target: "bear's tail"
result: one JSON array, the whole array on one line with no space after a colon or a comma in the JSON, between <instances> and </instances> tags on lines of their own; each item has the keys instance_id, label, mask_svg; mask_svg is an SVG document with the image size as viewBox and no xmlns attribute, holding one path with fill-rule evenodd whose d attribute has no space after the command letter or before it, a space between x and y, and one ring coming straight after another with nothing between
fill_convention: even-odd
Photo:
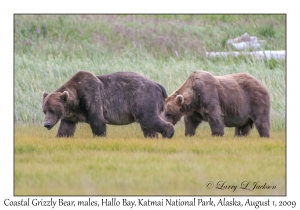
<instances>
[{"instance_id":1,"label":"bear's tail","mask_svg":"<svg viewBox=\"0 0 300 210\"><path fill-rule=\"evenodd\" d=\"M164 87L161 85L157 83L159 87L160 87L162 91L163 97L165 100L168 96L167 93Z\"/></svg>"}]
</instances>

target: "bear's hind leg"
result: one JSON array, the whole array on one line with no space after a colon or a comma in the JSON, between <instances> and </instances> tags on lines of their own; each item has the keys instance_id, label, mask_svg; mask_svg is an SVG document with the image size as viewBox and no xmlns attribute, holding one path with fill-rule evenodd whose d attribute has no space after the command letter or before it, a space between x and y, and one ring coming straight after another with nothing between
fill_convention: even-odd
<instances>
[{"instance_id":1,"label":"bear's hind leg","mask_svg":"<svg viewBox=\"0 0 300 210\"><path fill-rule=\"evenodd\" d=\"M270 119L269 110L262 112L259 113L261 114L257 114L252 117L252 118L257 129L259 133L260 137L270 137Z\"/></svg>"},{"instance_id":2,"label":"bear's hind leg","mask_svg":"<svg viewBox=\"0 0 300 210\"><path fill-rule=\"evenodd\" d=\"M146 128L141 125L141 128L143 132L145 138L158 138L158 133L154 131L150 130Z\"/></svg>"},{"instance_id":3,"label":"bear's hind leg","mask_svg":"<svg viewBox=\"0 0 300 210\"><path fill-rule=\"evenodd\" d=\"M238 127L235 128L235 136L247 136L252 128L253 127L253 123L252 121L242 126Z\"/></svg>"},{"instance_id":4,"label":"bear's hind leg","mask_svg":"<svg viewBox=\"0 0 300 210\"><path fill-rule=\"evenodd\" d=\"M142 127L146 127L149 130L157 132L162 134L162 136L168 138L172 138L174 134L174 127L171 123L167 122L166 122L160 118L161 117L157 115L151 116L143 115L143 117L142 118L137 120L137 122L139 122Z\"/></svg>"},{"instance_id":5,"label":"bear's hind leg","mask_svg":"<svg viewBox=\"0 0 300 210\"><path fill-rule=\"evenodd\" d=\"M60 124L56 137L72 137L74 135L76 128L76 124L75 122L67 121L62 119L60 123Z\"/></svg>"},{"instance_id":6,"label":"bear's hind leg","mask_svg":"<svg viewBox=\"0 0 300 210\"><path fill-rule=\"evenodd\" d=\"M256 120L255 125L259 133L260 137L265 137L269 138L270 136L270 125L268 121L263 121L259 120L261 121L257 121Z\"/></svg>"}]
</instances>

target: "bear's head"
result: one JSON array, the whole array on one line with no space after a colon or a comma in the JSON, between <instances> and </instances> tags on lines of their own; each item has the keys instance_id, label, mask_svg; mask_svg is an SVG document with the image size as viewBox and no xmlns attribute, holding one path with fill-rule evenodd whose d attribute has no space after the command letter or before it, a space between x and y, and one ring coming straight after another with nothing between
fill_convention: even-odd
<instances>
[{"instance_id":1,"label":"bear's head","mask_svg":"<svg viewBox=\"0 0 300 210\"><path fill-rule=\"evenodd\" d=\"M166 121L171 123L174 125L179 121L184 114L183 111L183 105L185 100L183 96L184 95L179 94L177 95L172 95L166 99L166 103L164 112L163 116Z\"/></svg>"},{"instance_id":2,"label":"bear's head","mask_svg":"<svg viewBox=\"0 0 300 210\"><path fill-rule=\"evenodd\" d=\"M49 94L45 92L43 94L43 106L42 106L45 117L44 120L44 127L45 127L49 130L64 116L65 110L65 106L69 98L69 94L67 90L62 93L60 92L56 92Z\"/></svg>"}]
</instances>

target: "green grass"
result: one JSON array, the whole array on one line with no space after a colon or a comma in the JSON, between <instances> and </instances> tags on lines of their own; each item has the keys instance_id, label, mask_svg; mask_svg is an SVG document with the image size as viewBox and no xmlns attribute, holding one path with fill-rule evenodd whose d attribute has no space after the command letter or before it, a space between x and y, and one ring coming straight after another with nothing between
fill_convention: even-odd
<instances>
[{"instance_id":1,"label":"green grass","mask_svg":"<svg viewBox=\"0 0 300 210\"><path fill-rule=\"evenodd\" d=\"M40 126L15 126L15 172L14 177L15 195L234 195L285 195L285 132L271 132L271 139L259 139L258 134L254 129L248 138L233 138L233 129L226 129L225 136L221 138L211 137L209 128L199 128L195 137L185 138L182 125L176 126L176 134L172 140L164 139L144 139L138 125L134 124L124 127L108 126L108 138L93 138L89 126L81 124L73 138L54 138L57 126L50 132ZM225 181L229 185L240 185L244 180L254 182L259 180L262 184L277 185L275 190L256 190L250 191L239 189L233 192L229 190L207 189L205 184L212 180L215 184L219 181Z\"/></svg>"},{"instance_id":2,"label":"green grass","mask_svg":"<svg viewBox=\"0 0 300 210\"><path fill-rule=\"evenodd\" d=\"M246 33L267 41L263 50L286 50L286 15L281 15L14 15L14 120L15 124L14 165L14 183L16 195L65 195L74 194L96 195L100 194L171 195L226 195L281 195L285 194L285 160L286 98L286 62L274 60L264 61L244 56L236 58L221 58L209 59L204 55L208 51L233 51L232 47L227 45L226 41ZM265 85L271 96L271 139L260 139L255 129L248 138L233 138L233 129L225 128L225 137L212 139L208 125L204 123L197 131L196 137L190 138L185 137L182 122L176 126L176 134L172 140L161 139L157 140L144 139L140 128L136 124L118 127L108 126L108 138L93 138L89 126L80 125L73 139L54 139L58 125L51 131L43 130L42 91L53 92L79 70L88 70L98 75L120 71L130 71L139 73L163 85L169 95L180 86L192 72L200 69L208 71L215 75L222 75L241 72L246 72L256 77ZM210 190L205 187L207 181L225 181L229 184L239 184L244 180L265 182L277 186L276 190L235 191L234 193L215 189Z\"/></svg>"}]
</instances>

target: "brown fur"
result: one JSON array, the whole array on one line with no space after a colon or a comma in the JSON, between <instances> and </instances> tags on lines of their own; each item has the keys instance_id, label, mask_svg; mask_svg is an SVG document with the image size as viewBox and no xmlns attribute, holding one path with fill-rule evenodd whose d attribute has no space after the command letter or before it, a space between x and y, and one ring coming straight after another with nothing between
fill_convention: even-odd
<instances>
[{"instance_id":1,"label":"brown fur","mask_svg":"<svg viewBox=\"0 0 300 210\"><path fill-rule=\"evenodd\" d=\"M221 136L224 134L224 127L235 127L235 136L247 135L255 123L261 137L270 137L270 98L267 89L262 86L258 80L246 73L240 73L222 76L216 76L204 71L197 71L190 75L183 85L166 99L166 107L164 113L164 118L168 121L175 125L184 115L185 131L185 135L194 135L197 127L202 121L207 121L212 131L212 135Z\"/></svg>"},{"instance_id":2,"label":"brown fur","mask_svg":"<svg viewBox=\"0 0 300 210\"><path fill-rule=\"evenodd\" d=\"M161 133L163 137L171 138L174 133L174 126L170 123L164 121L160 116L164 109L164 101L167 96L165 89L161 85L146 78L138 74L129 72L120 72L98 76L86 71L81 71L76 74L67 82L54 92L50 94L43 93L43 110L45 114L44 126L50 130L60 119L61 121L58 131L57 136L73 136L78 122L85 122L89 124L95 136L106 136L106 124L119 125L124 125L136 122L140 124L145 137L158 137L157 133Z\"/></svg>"}]
</instances>

